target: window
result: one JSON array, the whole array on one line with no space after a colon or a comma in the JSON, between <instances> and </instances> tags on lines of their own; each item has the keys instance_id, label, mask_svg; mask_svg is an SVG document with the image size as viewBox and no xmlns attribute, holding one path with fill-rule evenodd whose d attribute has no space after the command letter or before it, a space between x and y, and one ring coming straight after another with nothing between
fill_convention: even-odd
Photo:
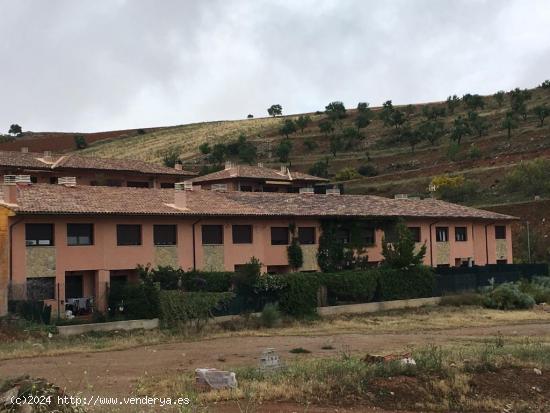
<instances>
[{"instance_id":1,"label":"window","mask_svg":"<svg viewBox=\"0 0 550 413\"><path fill-rule=\"evenodd\" d=\"M410 231L412 240L416 243L422 242L421 241L421 228L419 227L408 227L409 231Z\"/></svg>"},{"instance_id":2,"label":"window","mask_svg":"<svg viewBox=\"0 0 550 413\"><path fill-rule=\"evenodd\" d=\"M504 226L495 226L495 239L506 239L506 227Z\"/></svg>"},{"instance_id":3,"label":"window","mask_svg":"<svg viewBox=\"0 0 550 413\"><path fill-rule=\"evenodd\" d=\"M375 244L375 229L371 227L367 227L362 229L362 238L364 245L371 245L371 246Z\"/></svg>"},{"instance_id":4,"label":"window","mask_svg":"<svg viewBox=\"0 0 550 413\"><path fill-rule=\"evenodd\" d=\"M467 241L467 228L465 227L455 227L455 241L460 242Z\"/></svg>"},{"instance_id":5,"label":"window","mask_svg":"<svg viewBox=\"0 0 550 413\"><path fill-rule=\"evenodd\" d=\"M248 244L252 243L253 238L252 229L252 225L232 225L232 239L234 244Z\"/></svg>"},{"instance_id":6,"label":"window","mask_svg":"<svg viewBox=\"0 0 550 413\"><path fill-rule=\"evenodd\" d=\"M350 232L349 230L344 228L341 228L336 231L336 237L337 241L342 243L344 244L346 244L350 243Z\"/></svg>"},{"instance_id":7,"label":"window","mask_svg":"<svg viewBox=\"0 0 550 413\"><path fill-rule=\"evenodd\" d=\"M26 282L27 292L27 300L33 300L40 301L50 299L55 299L55 277L39 277L37 278L27 278L27 284Z\"/></svg>"},{"instance_id":8,"label":"window","mask_svg":"<svg viewBox=\"0 0 550 413\"><path fill-rule=\"evenodd\" d=\"M240 191L245 192L252 192L252 186L248 185L240 185Z\"/></svg>"},{"instance_id":9,"label":"window","mask_svg":"<svg viewBox=\"0 0 550 413\"><path fill-rule=\"evenodd\" d=\"M110 179L106 180L105 186L114 187L121 187L122 185L122 181L118 180L117 180Z\"/></svg>"},{"instance_id":10,"label":"window","mask_svg":"<svg viewBox=\"0 0 550 413\"><path fill-rule=\"evenodd\" d=\"M315 231L315 227L299 227L298 230L298 240L300 244L304 245L308 245L315 244L316 242Z\"/></svg>"},{"instance_id":11,"label":"window","mask_svg":"<svg viewBox=\"0 0 550 413\"><path fill-rule=\"evenodd\" d=\"M54 224L26 224L25 228L26 232L26 246L49 246L54 245Z\"/></svg>"},{"instance_id":12,"label":"window","mask_svg":"<svg viewBox=\"0 0 550 413\"><path fill-rule=\"evenodd\" d=\"M36 183L38 182L38 178L35 176L31 176L30 181L31 179L31 183Z\"/></svg>"},{"instance_id":13,"label":"window","mask_svg":"<svg viewBox=\"0 0 550 413\"><path fill-rule=\"evenodd\" d=\"M223 244L223 225L202 225L202 244L204 245L215 244L219 244L217 245Z\"/></svg>"},{"instance_id":14,"label":"window","mask_svg":"<svg viewBox=\"0 0 550 413\"><path fill-rule=\"evenodd\" d=\"M132 225L119 224L117 227L117 245L124 246L141 245L142 241L141 232L141 225Z\"/></svg>"},{"instance_id":15,"label":"window","mask_svg":"<svg viewBox=\"0 0 550 413\"><path fill-rule=\"evenodd\" d=\"M177 225L153 225L154 239L154 245L177 245Z\"/></svg>"},{"instance_id":16,"label":"window","mask_svg":"<svg viewBox=\"0 0 550 413\"><path fill-rule=\"evenodd\" d=\"M67 245L72 246L93 245L93 224L67 224Z\"/></svg>"},{"instance_id":17,"label":"window","mask_svg":"<svg viewBox=\"0 0 550 413\"><path fill-rule=\"evenodd\" d=\"M165 189L172 189L176 186L175 185L174 183L161 183L160 186L160 188Z\"/></svg>"},{"instance_id":18,"label":"window","mask_svg":"<svg viewBox=\"0 0 550 413\"><path fill-rule=\"evenodd\" d=\"M439 242L448 242L449 239L448 234L448 227L436 227L436 241Z\"/></svg>"},{"instance_id":19,"label":"window","mask_svg":"<svg viewBox=\"0 0 550 413\"><path fill-rule=\"evenodd\" d=\"M127 187L144 188L149 188L149 184L148 182L136 181L128 181L127 183Z\"/></svg>"},{"instance_id":20,"label":"window","mask_svg":"<svg viewBox=\"0 0 550 413\"><path fill-rule=\"evenodd\" d=\"M288 227L271 227L271 244L274 245L288 245L289 241L289 231Z\"/></svg>"}]
</instances>

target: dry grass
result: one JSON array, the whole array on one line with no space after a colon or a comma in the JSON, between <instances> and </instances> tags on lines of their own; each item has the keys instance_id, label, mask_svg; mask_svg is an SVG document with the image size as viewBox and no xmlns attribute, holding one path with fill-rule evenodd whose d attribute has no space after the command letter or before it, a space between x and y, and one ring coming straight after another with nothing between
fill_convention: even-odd
<instances>
[{"instance_id":1,"label":"dry grass","mask_svg":"<svg viewBox=\"0 0 550 413\"><path fill-rule=\"evenodd\" d=\"M189 394L200 407L222 402L243 400L250 404L260 404L267 401L277 401L294 402L302 405L315 404L365 404L384 408L429 411L501 411L507 405L526 408L536 406L537 401L524 395L514 396L504 393L498 398L493 397L485 391L473 387L473 380L483 376L486 371L512 371L536 366L543 369L550 368L550 342L536 341L523 337L509 342L503 342L498 338L479 343L471 343L466 346L426 347L415 350L413 356L417 363L416 367L405 366L397 362L378 364L369 364L357 358L347 356L333 359L309 359L292 362L284 368L272 373L264 373L253 367L235 369L239 383L238 389L213 391L202 393L196 391L192 374L186 373L164 378L146 377L140 379L136 388L138 394L162 396ZM497 373L494 377L495 388L502 387ZM530 389L528 383L521 383L528 393Z\"/></svg>"},{"instance_id":2,"label":"dry grass","mask_svg":"<svg viewBox=\"0 0 550 413\"><path fill-rule=\"evenodd\" d=\"M56 336L48 338L46 330L21 330L11 339L3 339L0 343L0 360L6 359L75 353L119 350L148 345L228 337L293 336L330 336L351 333L359 334L400 333L470 327L477 327L550 321L550 313L530 310L508 312L471 307L426 307L417 309L393 311L382 313L325 318L310 322L288 321L279 328L269 329L249 328L245 322L234 323L233 327L237 331L228 331L221 325L211 324L198 336L184 336L181 332L164 330L98 333L69 337Z\"/></svg>"}]
</instances>

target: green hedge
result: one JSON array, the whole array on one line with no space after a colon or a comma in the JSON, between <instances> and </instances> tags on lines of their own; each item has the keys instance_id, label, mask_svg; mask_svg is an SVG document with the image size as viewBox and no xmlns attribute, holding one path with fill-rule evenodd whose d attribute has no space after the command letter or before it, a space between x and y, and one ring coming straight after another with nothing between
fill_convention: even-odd
<instances>
[{"instance_id":1,"label":"green hedge","mask_svg":"<svg viewBox=\"0 0 550 413\"><path fill-rule=\"evenodd\" d=\"M187 291L225 292L229 291L232 285L232 280L234 276L235 272L214 272L193 271L182 274L183 288Z\"/></svg>"},{"instance_id":2,"label":"green hedge","mask_svg":"<svg viewBox=\"0 0 550 413\"><path fill-rule=\"evenodd\" d=\"M321 274L321 282L327 289L327 294L330 299L337 301L366 302L372 301L375 295L378 283L379 275L379 271L375 269L369 270L359 270L336 273L327 273Z\"/></svg>"},{"instance_id":3,"label":"green hedge","mask_svg":"<svg viewBox=\"0 0 550 413\"><path fill-rule=\"evenodd\" d=\"M234 295L228 292L223 293L201 292L185 292L177 290L171 290L169 291L160 291L160 315L163 326L168 327L181 327L185 329L192 327L199 332L205 326L215 310L227 305Z\"/></svg>"},{"instance_id":4,"label":"green hedge","mask_svg":"<svg viewBox=\"0 0 550 413\"><path fill-rule=\"evenodd\" d=\"M316 314L317 302L317 293L321 284L321 279L317 273L291 273L280 276L284 279L285 287L280 291L279 298L279 308L285 313L294 317L299 318L314 316Z\"/></svg>"},{"instance_id":5,"label":"green hedge","mask_svg":"<svg viewBox=\"0 0 550 413\"><path fill-rule=\"evenodd\" d=\"M427 266L418 266L405 269L395 269L383 266L379 269L378 296L377 298L382 301L391 300L406 299L428 297L433 296L435 285L435 274L432 268Z\"/></svg>"},{"instance_id":6,"label":"green hedge","mask_svg":"<svg viewBox=\"0 0 550 413\"><path fill-rule=\"evenodd\" d=\"M110 315L113 316L117 315L122 316L127 319L146 319L157 318L159 315L159 291L156 285L140 283L142 284L124 284L120 285L112 284L109 296L109 300Z\"/></svg>"}]
</instances>

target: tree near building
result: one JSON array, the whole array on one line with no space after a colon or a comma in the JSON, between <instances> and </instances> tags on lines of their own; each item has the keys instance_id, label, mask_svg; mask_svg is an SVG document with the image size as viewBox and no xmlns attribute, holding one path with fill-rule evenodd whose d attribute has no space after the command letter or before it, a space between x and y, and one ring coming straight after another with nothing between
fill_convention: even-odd
<instances>
[{"instance_id":1,"label":"tree near building","mask_svg":"<svg viewBox=\"0 0 550 413\"><path fill-rule=\"evenodd\" d=\"M211 151L209 155L210 161L211 162L218 165L222 164L225 160L227 156L227 149L226 145L219 143L213 146Z\"/></svg>"},{"instance_id":2,"label":"tree near building","mask_svg":"<svg viewBox=\"0 0 550 413\"><path fill-rule=\"evenodd\" d=\"M511 133L512 129L516 129L518 126L518 122L516 113L512 111L508 111L510 112L507 112L504 119L502 123L502 128L507 130L507 138L510 139L511 137Z\"/></svg>"},{"instance_id":3,"label":"tree near building","mask_svg":"<svg viewBox=\"0 0 550 413\"><path fill-rule=\"evenodd\" d=\"M544 104L542 105L538 105L532 109L535 115L536 115L540 122L539 127L543 127L545 118L550 115L550 108L549 108Z\"/></svg>"},{"instance_id":4,"label":"tree near building","mask_svg":"<svg viewBox=\"0 0 550 413\"><path fill-rule=\"evenodd\" d=\"M283 135L288 139L290 134L296 132L296 126L295 122L291 119L285 119L279 131L281 135Z\"/></svg>"},{"instance_id":5,"label":"tree near building","mask_svg":"<svg viewBox=\"0 0 550 413\"><path fill-rule=\"evenodd\" d=\"M295 123L296 125L300 130L303 135L304 130L311 122L311 117L308 115L301 115L296 119Z\"/></svg>"},{"instance_id":6,"label":"tree near building","mask_svg":"<svg viewBox=\"0 0 550 413\"><path fill-rule=\"evenodd\" d=\"M316 162L309 168L308 173L314 176L325 178L328 178L328 176L329 158L327 157L323 159Z\"/></svg>"},{"instance_id":7,"label":"tree near building","mask_svg":"<svg viewBox=\"0 0 550 413\"><path fill-rule=\"evenodd\" d=\"M384 258L384 265L391 268L405 270L414 267L422 266L427 249L425 243L417 250L416 244L412 236L412 234L404 222L397 222L395 230L396 234L396 238L395 242L388 242L384 237L382 244L382 255Z\"/></svg>"},{"instance_id":8,"label":"tree near building","mask_svg":"<svg viewBox=\"0 0 550 413\"><path fill-rule=\"evenodd\" d=\"M273 117L280 116L282 115L282 111L283 109L281 105L279 104L273 104L272 106L267 109L268 114Z\"/></svg>"},{"instance_id":9,"label":"tree near building","mask_svg":"<svg viewBox=\"0 0 550 413\"><path fill-rule=\"evenodd\" d=\"M204 142L199 146L199 150L202 154L206 155L210 153L211 152L211 148L208 142Z\"/></svg>"},{"instance_id":10,"label":"tree near building","mask_svg":"<svg viewBox=\"0 0 550 413\"><path fill-rule=\"evenodd\" d=\"M466 136L471 135L472 132L469 123L467 119L461 115L460 115L454 120L450 138L454 141L456 141L459 146L462 139Z\"/></svg>"},{"instance_id":11,"label":"tree near building","mask_svg":"<svg viewBox=\"0 0 550 413\"><path fill-rule=\"evenodd\" d=\"M88 145L83 135L75 135L74 138L75 146L77 150L83 149L87 147Z\"/></svg>"},{"instance_id":12,"label":"tree near building","mask_svg":"<svg viewBox=\"0 0 550 413\"><path fill-rule=\"evenodd\" d=\"M159 155L161 155L164 166L172 168L175 167L176 163L179 163L179 157L181 153L181 148L179 147L173 146L159 152Z\"/></svg>"},{"instance_id":13,"label":"tree near building","mask_svg":"<svg viewBox=\"0 0 550 413\"><path fill-rule=\"evenodd\" d=\"M293 145L290 139L288 138L284 138L286 139L281 140L275 149L275 153L278 158L279 161L283 163L287 163L289 160Z\"/></svg>"},{"instance_id":14,"label":"tree near building","mask_svg":"<svg viewBox=\"0 0 550 413\"><path fill-rule=\"evenodd\" d=\"M22 135L22 128L20 125L16 124L12 124L9 129L8 133L13 136L18 136Z\"/></svg>"}]
</instances>

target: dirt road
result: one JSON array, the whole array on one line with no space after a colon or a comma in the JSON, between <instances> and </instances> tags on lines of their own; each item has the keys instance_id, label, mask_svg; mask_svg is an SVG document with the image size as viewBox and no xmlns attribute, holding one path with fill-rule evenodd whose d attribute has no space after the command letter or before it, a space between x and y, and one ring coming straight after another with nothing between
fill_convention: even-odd
<instances>
[{"instance_id":1,"label":"dirt road","mask_svg":"<svg viewBox=\"0 0 550 413\"><path fill-rule=\"evenodd\" d=\"M45 378L65 388L71 393L78 392L94 394L124 396L131 394L137 380L144 375L159 376L180 371L190 371L198 367L215 367L219 368L244 365L256 365L261 351L267 347L274 347L286 360L304 356L289 354L288 350L298 347L302 347L313 352L306 357L321 357L334 356L344 351L354 353L384 353L404 349L410 346L432 344L458 343L464 340L494 336L500 333L504 336L529 336L533 337L550 335L550 323L530 323L503 326L462 328L403 334L347 334L315 336L237 337L210 339L200 341L176 343L140 347L118 351L95 352L46 357L26 358L0 361L0 377L9 377L24 374ZM335 348L329 351L320 348L329 343Z\"/></svg>"}]
</instances>

